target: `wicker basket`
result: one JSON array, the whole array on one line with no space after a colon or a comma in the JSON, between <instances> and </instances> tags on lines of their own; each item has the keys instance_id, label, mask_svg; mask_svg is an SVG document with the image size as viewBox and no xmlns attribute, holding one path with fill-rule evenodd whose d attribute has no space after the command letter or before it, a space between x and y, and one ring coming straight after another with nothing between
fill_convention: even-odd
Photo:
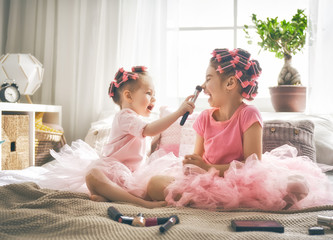
<instances>
[{"instance_id":1,"label":"wicker basket","mask_svg":"<svg viewBox=\"0 0 333 240\"><path fill-rule=\"evenodd\" d=\"M52 149L56 151L60 151L59 150L66 142L63 133L44 131L40 130L36 130L35 135L35 164L36 166L40 166L52 160L53 160L53 158L50 153L51 148Z\"/></svg>"},{"instance_id":2,"label":"wicker basket","mask_svg":"<svg viewBox=\"0 0 333 240\"><path fill-rule=\"evenodd\" d=\"M29 166L29 115L16 114L14 115L1 115L2 123L2 135L0 140L5 140L0 146L2 148L1 159L1 170L16 170L23 169Z\"/></svg>"}]
</instances>

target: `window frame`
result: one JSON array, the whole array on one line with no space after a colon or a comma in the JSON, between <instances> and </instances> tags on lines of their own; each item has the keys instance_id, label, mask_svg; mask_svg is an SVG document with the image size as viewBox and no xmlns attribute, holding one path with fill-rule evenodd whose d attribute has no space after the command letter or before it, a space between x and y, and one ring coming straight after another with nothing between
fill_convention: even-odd
<instances>
[{"instance_id":1,"label":"window frame","mask_svg":"<svg viewBox=\"0 0 333 240\"><path fill-rule=\"evenodd\" d=\"M238 0L233 0L233 26L225 26L203 27L185 27L179 26L176 30L180 32L191 31L195 31L200 32L198 31L215 30L221 31L232 30L233 32L233 48L240 47L237 45L240 36L238 31L243 29L243 25L238 27L238 15L239 9L238 4ZM270 97L266 94L263 96L257 96L254 100L250 102L245 100L243 100L249 104L257 105L256 106L260 111L271 112L275 111L271 103ZM197 100L196 105L196 109L200 111L208 107L207 99L202 97L202 93ZM174 104L179 104L184 101L185 97L181 97L177 92L177 100L171 100L170 97L166 97L168 102ZM177 74L177 82L179 79L179 59L177 59L178 63ZM167 27L167 31L175 31L175 27ZM254 25L249 25L249 29L254 29ZM179 91L178 86L176 91ZM180 47L178 41L178 48ZM179 55L179 49L177 49L178 53Z\"/></svg>"}]
</instances>

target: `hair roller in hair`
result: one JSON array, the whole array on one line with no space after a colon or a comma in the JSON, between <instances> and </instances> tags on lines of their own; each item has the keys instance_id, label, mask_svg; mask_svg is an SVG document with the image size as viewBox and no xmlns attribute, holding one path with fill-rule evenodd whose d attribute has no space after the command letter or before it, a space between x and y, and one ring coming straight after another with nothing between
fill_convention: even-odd
<instances>
[{"instance_id":1,"label":"hair roller in hair","mask_svg":"<svg viewBox=\"0 0 333 240\"><path fill-rule=\"evenodd\" d=\"M245 59L238 56L236 56L240 58L239 59L236 65L238 65L236 66L242 69L247 70L248 70L250 66L250 63Z\"/></svg>"},{"instance_id":2,"label":"hair roller in hair","mask_svg":"<svg viewBox=\"0 0 333 240\"><path fill-rule=\"evenodd\" d=\"M245 88L243 90L242 96L248 100L253 100L254 98L257 94L258 86L258 82L254 80L252 80L249 85Z\"/></svg>"},{"instance_id":3,"label":"hair roller in hair","mask_svg":"<svg viewBox=\"0 0 333 240\"><path fill-rule=\"evenodd\" d=\"M115 82L116 81L111 81L108 92L109 97L113 97L114 96Z\"/></svg>"},{"instance_id":4,"label":"hair roller in hair","mask_svg":"<svg viewBox=\"0 0 333 240\"><path fill-rule=\"evenodd\" d=\"M123 75L124 71L124 69L122 68L120 68L115 75L114 79L117 80Z\"/></svg>"},{"instance_id":5,"label":"hair roller in hair","mask_svg":"<svg viewBox=\"0 0 333 240\"><path fill-rule=\"evenodd\" d=\"M147 67L143 66L135 66L133 67L132 68L132 72L146 72L147 71Z\"/></svg>"},{"instance_id":6,"label":"hair roller in hair","mask_svg":"<svg viewBox=\"0 0 333 240\"><path fill-rule=\"evenodd\" d=\"M233 63L235 62L230 61L226 62L225 62L220 65L218 65L217 69L215 70L221 74L225 72L226 72L230 71L236 67L237 66Z\"/></svg>"},{"instance_id":7,"label":"hair roller in hair","mask_svg":"<svg viewBox=\"0 0 333 240\"><path fill-rule=\"evenodd\" d=\"M256 79L260 76L261 72L261 69L258 62L259 61L253 60L250 61L250 66L248 70L248 73L251 77L251 79Z\"/></svg>"},{"instance_id":8,"label":"hair roller in hair","mask_svg":"<svg viewBox=\"0 0 333 240\"><path fill-rule=\"evenodd\" d=\"M227 48L224 48L220 49L214 49L212 53L213 57L216 57L217 54L220 54L221 56L224 55L222 56L226 55L230 55L229 50Z\"/></svg>"},{"instance_id":9,"label":"hair roller in hair","mask_svg":"<svg viewBox=\"0 0 333 240\"><path fill-rule=\"evenodd\" d=\"M218 62L224 62L233 60L233 59L228 49L224 48L222 49L215 49L212 53L214 59Z\"/></svg>"},{"instance_id":10,"label":"hair roller in hair","mask_svg":"<svg viewBox=\"0 0 333 240\"><path fill-rule=\"evenodd\" d=\"M114 87L118 88L125 82L129 80L135 80L139 77L137 73L133 73L125 71L121 68L116 74L115 78Z\"/></svg>"},{"instance_id":11,"label":"hair roller in hair","mask_svg":"<svg viewBox=\"0 0 333 240\"><path fill-rule=\"evenodd\" d=\"M230 53L232 57L235 57L238 53L239 49L235 49L228 52Z\"/></svg>"},{"instance_id":12,"label":"hair roller in hair","mask_svg":"<svg viewBox=\"0 0 333 240\"><path fill-rule=\"evenodd\" d=\"M242 49L238 48L237 51L237 56L238 56L246 61L246 62L249 61L249 60L251 56L252 55L248 52Z\"/></svg>"},{"instance_id":13,"label":"hair roller in hair","mask_svg":"<svg viewBox=\"0 0 333 240\"><path fill-rule=\"evenodd\" d=\"M244 72L236 70L235 75L235 76L239 81L241 84L242 88L246 88L250 83L249 82L246 78L246 76L242 73Z\"/></svg>"},{"instance_id":14,"label":"hair roller in hair","mask_svg":"<svg viewBox=\"0 0 333 240\"><path fill-rule=\"evenodd\" d=\"M238 64L240 60L239 56L237 56L232 59L234 60L229 61L232 63L236 65Z\"/></svg>"}]
</instances>

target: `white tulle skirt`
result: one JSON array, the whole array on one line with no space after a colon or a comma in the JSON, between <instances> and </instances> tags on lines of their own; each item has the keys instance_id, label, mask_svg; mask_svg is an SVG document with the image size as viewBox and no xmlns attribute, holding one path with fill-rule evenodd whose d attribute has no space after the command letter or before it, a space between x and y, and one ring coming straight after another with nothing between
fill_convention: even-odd
<instances>
[{"instance_id":1,"label":"white tulle skirt","mask_svg":"<svg viewBox=\"0 0 333 240\"><path fill-rule=\"evenodd\" d=\"M98 168L103 171L106 176L112 181L127 191L139 197L144 198L146 194L146 190L148 182L152 176L159 175L166 175L175 177L182 174L182 159L178 158L172 153L167 153L163 150L156 151L148 158L143 160L139 167L133 172L124 164L111 157L99 157L95 150L82 140L77 140L72 143L71 147L66 145L58 152L50 151L55 160L43 166L47 171L43 173L38 183L41 187L59 190L65 190L89 193L85 181L85 177L92 168Z\"/></svg>"}]
</instances>

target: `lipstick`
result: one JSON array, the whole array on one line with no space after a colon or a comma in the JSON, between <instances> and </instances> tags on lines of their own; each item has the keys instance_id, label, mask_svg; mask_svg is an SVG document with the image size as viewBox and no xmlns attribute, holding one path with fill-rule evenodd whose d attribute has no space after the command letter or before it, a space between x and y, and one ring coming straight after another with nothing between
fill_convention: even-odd
<instances>
[{"instance_id":1,"label":"lipstick","mask_svg":"<svg viewBox=\"0 0 333 240\"><path fill-rule=\"evenodd\" d=\"M174 226L174 225L179 223L179 219L177 215L174 215L170 217L166 223L162 225L159 229L160 232L163 233L168 230L173 226Z\"/></svg>"}]
</instances>

